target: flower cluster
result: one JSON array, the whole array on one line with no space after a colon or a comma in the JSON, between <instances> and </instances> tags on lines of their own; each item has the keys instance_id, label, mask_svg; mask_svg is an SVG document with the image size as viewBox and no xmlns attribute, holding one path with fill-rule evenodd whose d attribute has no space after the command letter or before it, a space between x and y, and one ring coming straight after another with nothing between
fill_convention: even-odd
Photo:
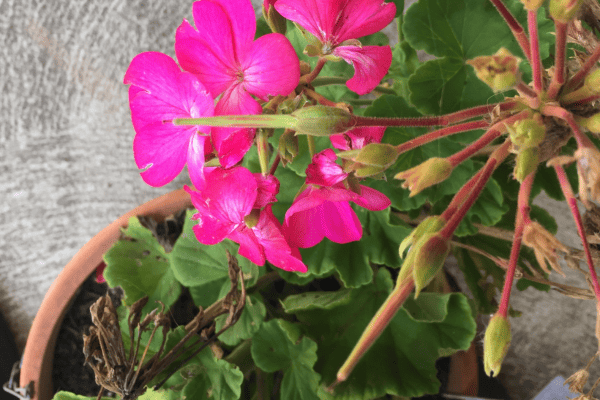
<instances>
[{"instance_id":1,"label":"flower cluster","mask_svg":"<svg viewBox=\"0 0 600 400\"><path fill-rule=\"evenodd\" d=\"M141 53L133 59L125 75L124 84L130 84L129 97L133 125L135 130L134 155L144 181L153 186L161 186L173 180L186 165L193 188L186 187L198 212L195 217L198 222L194 229L197 239L208 246L227 238L240 244L239 254L262 266L266 261L286 271L308 272L297 247L312 247L326 237L340 244L358 240L362 237L362 227L349 201L374 211L389 207L390 201L384 195L364 185L349 186L348 181L357 179L334 162L337 155L330 149L317 154L307 169L307 182L286 214L283 227L273 214L271 204L277 200L279 182L272 171L251 172L241 164L254 142L261 157L268 160L268 146L262 133L258 135L254 127L216 126L201 123L181 125L175 121L217 116L256 115L274 109L286 99L294 101L304 95L301 91L300 62L293 47L283 34L274 32L255 39L256 23L254 11L249 0L204 0L193 3L194 28L185 18L175 33L175 51L177 62L167 55L156 52ZM322 55L345 60L354 66L356 73L347 86L360 94L368 93L379 84L392 63L390 46L362 46L356 38L377 32L390 23L396 13L394 4L376 0L365 1L323 2L278 0L265 2L266 10L274 6L281 15L297 23L321 40ZM341 150L360 149L369 143L381 141L385 127L364 127L331 137L333 146ZM311 83L305 75L302 84Z\"/></svg>"}]
</instances>

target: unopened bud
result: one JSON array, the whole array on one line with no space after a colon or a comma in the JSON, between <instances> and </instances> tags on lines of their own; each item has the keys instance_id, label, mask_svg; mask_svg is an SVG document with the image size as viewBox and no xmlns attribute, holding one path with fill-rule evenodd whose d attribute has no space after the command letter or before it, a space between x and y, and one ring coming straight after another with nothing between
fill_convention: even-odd
<instances>
[{"instance_id":1,"label":"unopened bud","mask_svg":"<svg viewBox=\"0 0 600 400\"><path fill-rule=\"evenodd\" d=\"M317 105L302 108L297 110L290 115L296 119L293 129L299 134L304 134L314 136L328 136L334 134L343 133L353 128L353 116L347 111L340 108Z\"/></svg>"},{"instance_id":2,"label":"unopened bud","mask_svg":"<svg viewBox=\"0 0 600 400\"><path fill-rule=\"evenodd\" d=\"M299 148L298 138L292 130L286 130L281 136L279 140L278 151L281 161L284 166L292 162L295 157L297 156Z\"/></svg>"},{"instance_id":3,"label":"unopened bud","mask_svg":"<svg viewBox=\"0 0 600 400\"><path fill-rule=\"evenodd\" d=\"M440 216L428 216L412 231L410 235L404 238L400 245L399 250L400 257L403 258L404 253L406 249L414 243L418 241L426 234L436 233L443 228L447 221Z\"/></svg>"},{"instance_id":4,"label":"unopened bud","mask_svg":"<svg viewBox=\"0 0 600 400\"><path fill-rule=\"evenodd\" d=\"M287 23L286 19L282 16L277 11L274 6L275 0L264 0L262 9L264 17L266 21L272 32L276 33L285 34L287 27Z\"/></svg>"},{"instance_id":5,"label":"unopened bud","mask_svg":"<svg viewBox=\"0 0 600 400\"><path fill-rule=\"evenodd\" d=\"M600 113L596 114L595 114L590 117L586 118L582 117L576 117L576 121L579 125L584 127L590 131L591 132L596 134L600 134Z\"/></svg>"},{"instance_id":6,"label":"unopened bud","mask_svg":"<svg viewBox=\"0 0 600 400\"><path fill-rule=\"evenodd\" d=\"M519 64L520 58L513 56L506 48L501 48L493 56L480 56L466 62L473 66L477 77L488 85L496 92L504 91L509 89L516 85L520 79Z\"/></svg>"},{"instance_id":7,"label":"unopened bud","mask_svg":"<svg viewBox=\"0 0 600 400\"><path fill-rule=\"evenodd\" d=\"M486 330L484 337L484 368L487 375L491 377L494 377L498 375L500 371L502 363L507 353L511 340L510 324L507 318L499 314L495 314Z\"/></svg>"},{"instance_id":8,"label":"unopened bud","mask_svg":"<svg viewBox=\"0 0 600 400\"><path fill-rule=\"evenodd\" d=\"M559 22L566 23L570 22L575 16L581 5L584 0L550 0L549 7L549 12L551 16L554 20Z\"/></svg>"},{"instance_id":9,"label":"unopened bud","mask_svg":"<svg viewBox=\"0 0 600 400\"><path fill-rule=\"evenodd\" d=\"M540 114L535 114L534 117L518 121L512 126L506 126L512 143L516 145L521 149L535 147L542 143L546 135L546 129Z\"/></svg>"},{"instance_id":10,"label":"unopened bud","mask_svg":"<svg viewBox=\"0 0 600 400\"><path fill-rule=\"evenodd\" d=\"M399 173L393 178L405 181L402 186L409 189L411 191L409 197L412 197L427 188L443 181L450 176L454 167L449 160L445 158L433 157L419 165L405 171Z\"/></svg>"},{"instance_id":11,"label":"unopened bud","mask_svg":"<svg viewBox=\"0 0 600 400\"><path fill-rule=\"evenodd\" d=\"M524 8L530 11L534 11L538 10L545 1L546 0L521 0L521 2L524 6Z\"/></svg>"},{"instance_id":12,"label":"unopened bud","mask_svg":"<svg viewBox=\"0 0 600 400\"><path fill-rule=\"evenodd\" d=\"M410 251L415 253L413 274L413 278L415 283L415 299L421 290L429 284L442 267L450 250L450 244L447 239L436 233L433 234L426 234L414 245L414 249Z\"/></svg>"},{"instance_id":13,"label":"unopened bud","mask_svg":"<svg viewBox=\"0 0 600 400\"><path fill-rule=\"evenodd\" d=\"M539 147L532 147L523 149L519 152L516 158L516 163L514 171L514 176L516 180L522 183L525 178L531 173L536 170L539 163Z\"/></svg>"},{"instance_id":14,"label":"unopened bud","mask_svg":"<svg viewBox=\"0 0 600 400\"><path fill-rule=\"evenodd\" d=\"M600 69L596 69L588 74L585 79L584 83L584 87L586 87L589 92L593 95L599 95L600 93Z\"/></svg>"},{"instance_id":15,"label":"unopened bud","mask_svg":"<svg viewBox=\"0 0 600 400\"><path fill-rule=\"evenodd\" d=\"M379 143L370 143L361 149L355 150L351 150L338 153L339 157L356 163L351 168L357 177L366 177L380 174L392 165L398 159L398 152L395 147L389 144Z\"/></svg>"},{"instance_id":16,"label":"unopened bud","mask_svg":"<svg viewBox=\"0 0 600 400\"><path fill-rule=\"evenodd\" d=\"M561 96L561 103L568 104L580 101L584 101L591 97L600 95L600 69L596 69L588 74L585 79L583 85L578 89L569 93L567 93Z\"/></svg>"}]
</instances>

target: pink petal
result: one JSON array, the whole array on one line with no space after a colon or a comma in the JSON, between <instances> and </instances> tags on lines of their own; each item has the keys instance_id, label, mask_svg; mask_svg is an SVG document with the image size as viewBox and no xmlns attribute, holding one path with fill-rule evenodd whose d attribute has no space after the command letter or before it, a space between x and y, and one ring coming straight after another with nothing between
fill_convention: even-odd
<instances>
[{"instance_id":1,"label":"pink petal","mask_svg":"<svg viewBox=\"0 0 600 400\"><path fill-rule=\"evenodd\" d=\"M386 127L384 126L375 126L373 127L359 127L342 134L338 134L330 136L331 144L336 148L343 151L356 149L360 149L371 143L380 143L384 134Z\"/></svg>"},{"instance_id":2,"label":"pink petal","mask_svg":"<svg viewBox=\"0 0 600 400\"><path fill-rule=\"evenodd\" d=\"M277 33L271 33L261 37L254 42L246 55L242 64L244 87L248 92L266 101L268 95L281 95L286 96L292 92L298 84L300 76L299 61L294 49L286 37Z\"/></svg>"},{"instance_id":3,"label":"pink petal","mask_svg":"<svg viewBox=\"0 0 600 400\"><path fill-rule=\"evenodd\" d=\"M336 28L334 34L337 38L337 44L349 39L355 39L375 33L383 29L393 21L396 11L396 7L394 3L386 3L381 0L348 0L339 2L340 15L338 20L344 22L340 24L336 24Z\"/></svg>"},{"instance_id":4,"label":"pink petal","mask_svg":"<svg viewBox=\"0 0 600 400\"><path fill-rule=\"evenodd\" d=\"M390 199L382 193L376 190L360 184L361 190L361 195L357 199L353 200L355 203L364 208L368 209L372 211L379 211L385 209L391 205Z\"/></svg>"},{"instance_id":5,"label":"pink petal","mask_svg":"<svg viewBox=\"0 0 600 400\"><path fill-rule=\"evenodd\" d=\"M314 156L312 161L306 169L306 184L314 184L322 186L332 186L337 183L342 181L347 178L348 174L344 172L341 166L335 163L337 156L332 149L325 149Z\"/></svg>"},{"instance_id":6,"label":"pink petal","mask_svg":"<svg viewBox=\"0 0 600 400\"><path fill-rule=\"evenodd\" d=\"M278 0L275 4L275 8L281 15L287 19L297 23L315 36L324 43L328 41L334 32L334 26L338 20L336 18L339 14L339 2L345 2L344 0L336 1L310 0Z\"/></svg>"},{"instance_id":7,"label":"pink petal","mask_svg":"<svg viewBox=\"0 0 600 400\"><path fill-rule=\"evenodd\" d=\"M205 158L205 146L208 141L209 143L209 137L197 134L193 134L190 140L189 144L187 160L188 172L192 183L197 190L203 190L205 186L204 166Z\"/></svg>"},{"instance_id":8,"label":"pink petal","mask_svg":"<svg viewBox=\"0 0 600 400\"><path fill-rule=\"evenodd\" d=\"M206 1L202 1L206 6L219 12L217 20L224 24L220 31L207 38L201 36L212 32L204 32L200 35L185 19L176 31L175 46L175 52L178 60L183 69L196 75L208 89L215 98L235 82L236 78L235 73L237 63L233 54L232 39L228 20L220 8ZM204 40L209 39L214 40L214 42Z\"/></svg>"},{"instance_id":9,"label":"pink petal","mask_svg":"<svg viewBox=\"0 0 600 400\"><path fill-rule=\"evenodd\" d=\"M264 265L265 261L265 253L263 247L259 242L252 229L244 226L233 232L227 237L235 242L241 244L238 253L258 265Z\"/></svg>"},{"instance_id":10,"label":"pink petal","mask_svg":"<svg viewBox=\"0 0 600 400\"><path fill-rule=\"evenodd\" d=\"M235 44L235 51L238 57L246 52L254 39L256 31L256 17L251 2L247 0L203 0L194 2L194 18L197 28L199 25L203 35L206 29L204 25L198 23L198 13L202 11L203 3L209 1L222 7L222 8L227 15L230 21L233 37ZM224 29L215 24L215 30L210 34L217 35Z\"/></svg>"},{"instance_id":11,"label":"pink petal","mask_svg":"<svg viewBox=\"0 0 600 400\"><path fill-rule=\"evenodd\" d=\"M366 46L362 47L356 46L340 46L333 49L333 54L344 59L349 63L353 64L355 71L354 77L347 81L348 88L361 96L373 90L381 81L388 71L392 61L392 54L390 46Z\"/></svg>"},{"instance_id":12,"label":"pink petal","mask_svg":"<svg viewBox=\"0 0 600 400\"><path fill-rule=\"evenodd\" d=\"M170 123L157 122L146 125L142 129L138 129L133 142L133 149L135 162L139 169L146 169L140 175L146 183L154 187L162 186L173 180L182 170L186 162L190 138L196 131L196 127L187 127L187 130L183 130L181 126L176 126Z\"/></svg>"},{"instance_id":13,"label":"pink petal","mask_svg":"<svg viewBox=\"0 0 600 400\"><path fill-rule=\"evenodd\" d=\"M193 217L200 221L198 226L194 227L194 231L199 241L205 244L214 244L219 242L236 230L245 226L244 217L250 213L256 198L257 184L251 172L242 167L237 167L227 170L216 168L205 174L206 183L202 191L193 191L186 187L191 196L192 203L198 211Z\"/></svg>"},{"instance_id":14,"label":"pink petal","mask_svg":"<svg viewBox=\"0 0 600 400\"><path fill-rule=\"evenodd\" d=\"M324 226L325 236L329 239L334 242L343 244L359 240L362 236L362 226L356 214L352 209L348 202L326 202L322 207L322 212L325 218L321 219Z\"/></svg>"},{"instance_id":15,"label":"pink petal","mask_svg":"<svg viewBox=\"0 0 600 400\"><path fill-rule=\"evenodd\" d=\"M272 212L271 207L269 204L261 213L257 224L253 229L260 243L264 248L266 259L272 264L277 267L287 271L296 271L304 273L307 272L307 267L302 263L300 253L296 248L292 249L288 244L283 235L281 229L281 225Z\"/></svg>"},{"instance_id":16,"label":"pink petal","mask_svg":"<svg viewBox=\"0 0 600 400\"><path fill-rule=\"evenodd\" d=\"M253 143L255 134L255 129L240 128L212 128L212 139L218 155L221 165L226 168L230 167L238 163L242 159ZM236 85L225 92L217 104L215 111L215 115L239 115L258 114L262 112L262 108L244 89L241 85Z\"/></svg>"},{"instance_id":17,"label":"pink petal","mask_svg":"<svg viewBox=\"0 0 600 400\"><path fill-rule=\"evenodd\" d=\"M280 185L279 181L275 176L271 175L264 176L260 173L255 173L253 174L256 179L258 187L256 201L254 207L256 209L261 209L265 207L269 204L277 201L276 196L279 192Z\"/></svg>"},{"instance_id":18,"label":"pink petal","mask_svg":"<svg viewBox=\"0 0 600 400\"><path fill-rule=\"evenodd\" d=\"M174 60L170 57L164 54L157 52L144 52L134 57L127 70L124 77L124 84L131 84L144 90L155 97L160 98L168 104L177 104L179 99L178 88L174 83L181 72Z\"/></svg>"}]
</instances>

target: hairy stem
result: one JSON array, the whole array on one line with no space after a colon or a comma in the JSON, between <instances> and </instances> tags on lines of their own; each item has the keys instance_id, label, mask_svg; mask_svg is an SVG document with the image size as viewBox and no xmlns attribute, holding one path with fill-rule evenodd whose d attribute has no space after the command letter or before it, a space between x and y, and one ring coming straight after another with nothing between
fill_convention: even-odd
<instances>
[{"instance_id":1,"label":"hairy stem","mask_svg":"<svg viewBox=\"0 0 600 400\"><path fill-rule=\"evenodd\" d=\"M542 72L539 48L539 44L537 24L537 10L533 11L529 10L527 13L529 35L530 41L530 52L531 56L530 60L532 68L534 88L539 95L543 90L542 79Z\"/></svg>"},{"instance_id":2,"label":"hairy stem","mask_svg":"<svg viewBox=\"0 0 600 400\"><path fill-rule=\"evenodd\" d=\"M317 64L313 70L308 74L304 75L300 78L299 85L305 84L309 84L311 82L318 76L321 71L327 60L324 58L319 58Z\"/></svg>"},{"instance_id":3,"label":"hairy stem","mask_svg":"<svg viewBox=\"0 0 600 400\"><path fill-rule=\"evenodd\" d=\"M524 179L519 189L517 211L515 226L515 232L510 255L509 266L505 276L505 281L500 305L498 311L499 314L506 318L507 316L511 291L520 251L524 227L526 222L529 218L529 203L531 190L536 172L532 172Z\"/></svg>"},{"instance_id":4,"label":"hairy stem","mask_svg":"<svg viewBox=\"0 0 600 400\"><path fill-rule=\"evenodd\" d=\"M598 46L586 61L579 71L567 82L567 89L574 89L578 87L578 86L585 78L591 70L600 59L600 44Z\"/></svg>"},{"instance_id":5,"label":"hairy stem","mask_svg":"<svg viewBox=\"0 0 600 400\"><path fill-rule=\"evenodd\" d=\"M433 131L401 144L396 147L398 153L402 153L420 146L435 140L439 138L473 130L485 128L489 126L488 122L481 120L479 120L451 126Z\"/></svg>"},{"instance_id":6,"label":"hairy stem","mask_svg":"<svg viewBox=\"0 0 600 400\"><path fill-rule=\"evenodd\" d=\"M583 248L590 273L591 282L597 301L600 302L600 286L594 266L582 220L577 206L577 202L565 172L561 165L553 165L561 186L562 191L566 198L577 227L578 232L582 242Z\"/></svg>"},{"instance_id":7,"label":"hairy stem","mask_svg":"<svg viewBox=\"0 0 600 400\"><path fill-rule=\"evenodd\" d=\"M556 42L555 43L555 70L548 90L547 95L550 100L556 99L558 93L565 82L565 69L566 47L566 40L568 24L559 21L555 21Z\"/></svg>"},{"instance_id":8,"label":"hairy stem","mask_svg":"<svg viewBox=\"0 0 600 400\"><path fill-rule=\"evenodd\" d=\"M530 50L529 41L525 33L523 28L520 24L502 2L502 0L490 0L491 2L496 8L504 19L511 30L515 38L519 44L523 52L529 61L531 61L531 54Z\"/></svg>"},{"instance_id":9,"label":"hairy stem","mask_svg":"<svg viewBox=\"0 0 600 400\"><path fill-rule=\"evenodd\" d=\"M408 297L414 288L414 281L412 278L397 284L393 291L389 295L372 319L347 359L337 373L337 379L335 383L331 385L329 389L331 390L338 384L346 380L351 372L359 361L384 330Z\"/></svg>"},{"instance_id":10,"label":"hairy stem","mask_svg":"<svg viewBox=\"0 0 600 400\"><path fill-rule=\"evenodd\" d=\"M463 188L467 187L470 189L461 190L456 194L448 208L442 213L441 217L448 221L439 233L443 237L447 239L451 238L454 232L468 211L472 206L485 186L491 175L497 166L508 156L511 142L507 139L490 157L480 172L468 181ZM454 199L457 199L457 203L461 200L460 197L466 197L460 206L454 202ZM450 213L450 205L457 211Z\"/></svg>"},{"instance_id":11,"label":"hairy stem","mask_svg":"<svg viewBox=\"0 0 600 400\"><path fill-rule=\"evenodd\" d=\"M551 105L545 105L541 111L543 115L555 117L563 120L568 123L569 127L570 127L577 142L579 147L594 147L594 146L590 139L584 134L571 113L565 109L559 106Z\"/></svg>"}]
</instances>

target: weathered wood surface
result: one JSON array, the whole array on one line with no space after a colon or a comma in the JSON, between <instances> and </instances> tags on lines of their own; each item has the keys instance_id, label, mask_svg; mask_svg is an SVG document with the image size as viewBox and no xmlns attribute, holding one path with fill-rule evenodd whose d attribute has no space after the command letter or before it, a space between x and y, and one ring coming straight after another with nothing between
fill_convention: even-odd
<instances>
[{"instance_id":1,"label":"weathered wood surface","mask_svg":"<svg viewBox=\"0 0 600 400\"><path fill-rule=\"evenodd\" d=\"M85 242L118 216L139 204L185 184L185 175L166 187L150 188L140 179L132 156L133 130L131 126L127 102L127 88L120 83L130 60L142 51L162 51L174 57L174 32L184 16L191 20L191 2L168 2L164 0L34 1L0 0L0 85L2 92L0 100L0 309L7 318L22 350L29 327L46 291L61 269ZM567 376L583 365L596 346L594 335L595 313L593 302L567 299L555 293L549 295L531 290L514 292L513 307L524 312L524 317L512 320L514 340L503 370L514 399L529 399L558 373ZM573 226L564 208L557 212L564 238L577 246Z\"/></svg>"}]
</instances>

